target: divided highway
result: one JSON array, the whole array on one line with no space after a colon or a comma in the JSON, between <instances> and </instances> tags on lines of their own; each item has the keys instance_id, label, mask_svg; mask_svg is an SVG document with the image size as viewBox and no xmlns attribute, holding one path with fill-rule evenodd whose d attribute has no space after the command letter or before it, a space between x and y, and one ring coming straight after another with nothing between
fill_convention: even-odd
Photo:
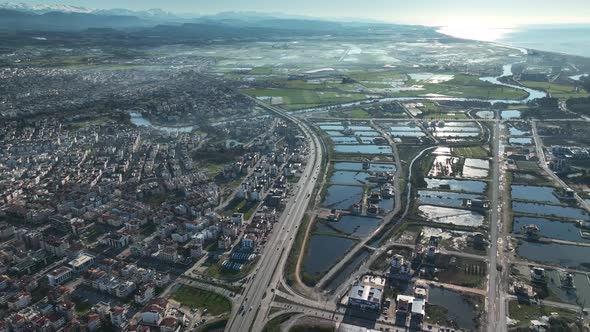
<instances>
[{"instance_id":1,"label":"divided highway","mask_svg":"<svg viewBox=\"0 0 590 332\"><path fill-rule=\"evenodd\" d=\"M257 267L246 287L242 296L236 300L230 319L226 327L226 331L258 331L263 329L262 324L272 301L272 290L277 288L283 274L285 264L300 224L311 200L315 185L320 174L322 158L322 151L319 139L309 126L299 119L292 116L278 108L267 105L257 99L253 99L259 106L284 118L297 125L309 142L309 152L307 164L299 182L295 189L295 195L290 199L270 235Z\"/></svg>"}]
</instances>

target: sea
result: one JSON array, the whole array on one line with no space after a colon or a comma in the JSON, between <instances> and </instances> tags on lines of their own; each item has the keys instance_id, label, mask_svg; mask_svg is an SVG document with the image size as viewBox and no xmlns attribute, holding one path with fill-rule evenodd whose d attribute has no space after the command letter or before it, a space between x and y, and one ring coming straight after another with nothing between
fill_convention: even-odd
<instances>
[{"instance_id":1,"label":"sea","mask_svg":"<svg viewBox=\"0 0 590 332\"><path fill-rule=\"evenodd\" d=\"M561 25L527 25L509 28L486 28L468 29L470 28L441 27L438 32L460 38L472 39L499 43L516 47L530 49L582 56L590 58L590 24L565 24Z\"/></svg>"}]
</instances>

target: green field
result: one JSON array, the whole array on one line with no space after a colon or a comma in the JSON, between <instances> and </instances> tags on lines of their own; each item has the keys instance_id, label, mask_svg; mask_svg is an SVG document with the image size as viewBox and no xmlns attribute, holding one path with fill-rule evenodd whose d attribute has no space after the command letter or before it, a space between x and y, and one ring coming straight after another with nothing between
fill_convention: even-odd
<instances>
[{"instance_id":1,"label":"green field","mask_svg":"<svg viewBox=\"0 0 590 332\"><path fill-rule=\"evenodd\" d=\"M451 113L441 112L426 112L422 114L422 119L431 120L457 120L466 119L468 118L466 114L461 112L457 113L449 112Z\"/></svg>"},{"instance_id":2,"label":"green field","mask_svg":"<svg viewBox=\"0 0 590 332\"><path fill-rule=\"evenodd\" d=\"M541 170L537 162L533 161L529 161L517 160L515 162L517 166L518 170L527 171L539 171Z\"/></svg>"},{"instance_id":3,"label":"green field","mask_svg":"<svg viewBox=\"0 0 590 332\"><path fill-rule=\"evenodd\" d=\"M501 99L518 100L526 98L528 94L523 90L500 86L479 80L478 76L462 74L455 74L454 78L448 81L437 83L426 83L419 81L409 80L404 84L409 87L412 86L422 86L421 90L413 90L401 91L391 94L392 97L409 97L422 96L428 94L434 94L455 97L486 99Z\"/></svg>"},{"instance_id":4,"label":"green field","mask_svg":"<svg viewBox=\"0 0 590 332\"><path fill-rule=\"evenodd\" d=\"M524 327L530 325L530 321L536 319L540 318L542 316L549 316L553 313L557 313L561 317L567 319L565 320L574 321L577 315L575 312L567 310L551 307L541 306L533 304L520 303L517 301L509 301L509 314L510 318L518 321L517 326Z\"/></svg>"},{"instance_id":5,"label":"green field","mask_svg":"<svg viewBox=\"0 0 590 332\"><path fill-rule=\"evenodd\" d=\"M576 87L572 86L564 85L548 82L524 81L520 83L527 87L544 90L552 96L561 100L565 100L569 98L581 98L590 96L590 94L581 88L577 93L576 91Z\"/></svg>"},{"instance_id":6,"label":"green field","mask_svg":"<svg viewBox=\"0 0 590 332\"><path fill-rule=\"evenodd\" d=\"M221 295L205 290L183 285L177 291L173 293L172 298L182 304L192 308L207 309L210 314L215 316L231 312L231 302Z\"/></svg>"},{"instance_id":7,"label":"green field","mask_svg":"<svg viewBox=\"0 0 590 332\"><path fill-rule=\"evenodd\" d=\"M484 147L478 146L474 146L472 147L456 147L452 148L452 151L453 155L465 157L480 158L487 158L488 156L488 151L483 148Z\"/></svg>"},{"instance_id":8,"label":"green field","mask_svg":"<svg viewBox=\"0 0 590 332\"><path fill-rule=\"evenodd\" d=\"M364 94L333 91L322 91L299 89L274 88L272 89L251 89L243 90L244 93L254 97L282 97L282 103L289 108L301 108L314 107L320 105L343 103L352 101L363 100L367 98Z\"/></svg>"},{"instance_id":9,"label":"green field","mask_svg":"<svg viewBox=\"0 0 590 332\"><path fill-rule=\"evenodd\" d=\"M350 114L352 118L365 118L369 117L369 113L366 111L362 109L355 109L351 111Z\"/></svg>"},{"instance_id":10,"label":"green field","mask_svg":"<svg viewBox=\"0 0 590 332\"><path fill-rule=\"evenodd\" d=\"M380 84L378 82L398 81L407 79L407 75L400 73L392 71L378 71L374 72L358 72L347 75L352 79L360 82L364 85L368 82L373 82L373 84ZM391 87L391 85L385 84L387 87Z\"/></svg>"}]
</instances>

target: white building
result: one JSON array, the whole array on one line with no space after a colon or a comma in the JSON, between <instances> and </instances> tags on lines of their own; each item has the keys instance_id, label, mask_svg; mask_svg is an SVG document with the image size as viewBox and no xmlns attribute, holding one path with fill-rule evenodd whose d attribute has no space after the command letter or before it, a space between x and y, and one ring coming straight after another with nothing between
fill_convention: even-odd
<instances>
[{"instance_id":1,"label":"white building","mask_svg":"<svg viewBox=\"0 0 590 332\"><path fill-rule=\"evenodd\" d=\"M72 278L72 269L71 269L67 267L63 266L56 269L55 269L47 274L48 282L49 286L54 287L55 287L64 283Z\"/></svg>"}]
</instances>

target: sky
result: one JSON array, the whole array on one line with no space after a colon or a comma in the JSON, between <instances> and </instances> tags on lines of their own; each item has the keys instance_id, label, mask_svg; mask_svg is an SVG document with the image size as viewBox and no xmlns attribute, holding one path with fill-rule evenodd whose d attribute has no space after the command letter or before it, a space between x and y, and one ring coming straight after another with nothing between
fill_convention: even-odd
<instances>
[{"instance_id":1,"label":"sky","mask_svg":"<svg viewBox=\"0 0 590 332\"><path fill-rule=\"evenodd\" d=\"M288 0L119 0L11 0L31 4L65 4L104 9L116 8L141 9L160 8L171 12L182 13L209 14L226 11L248 11L271 12L329 18L364 18L396 23L442 26L463 26L508 27L527 24L572 23L590 23L590 0L417 0Z\"/></svg>"}]
</instances>

